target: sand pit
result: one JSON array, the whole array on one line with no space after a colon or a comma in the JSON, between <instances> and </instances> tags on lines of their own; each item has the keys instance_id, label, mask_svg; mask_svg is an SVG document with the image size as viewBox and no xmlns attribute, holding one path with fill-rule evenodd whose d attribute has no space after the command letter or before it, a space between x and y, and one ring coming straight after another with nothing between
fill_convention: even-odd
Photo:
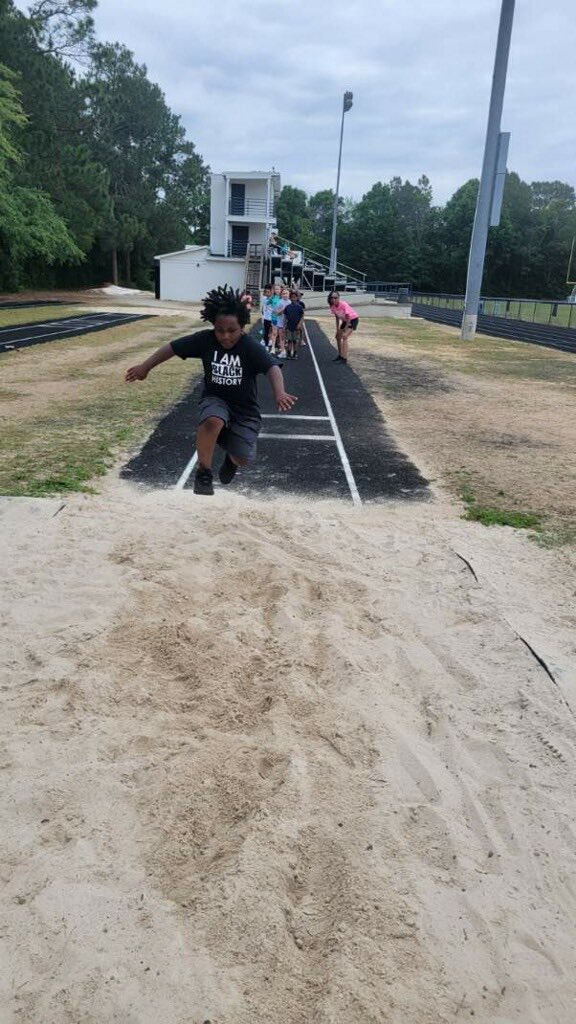
<instances>
[{"instance_id":1,"label":"sand pit","mask_svg":"<svg viewBox=\"0 0 576 1024\"><path fill-rule=\"evenodd\" d=\"M424 505L391 504L356 510L351 505L247 501L229 492L203 502L188 494L142 493L111 482L102 496L58 500L4 499L0 519L1 562L8 572L3 594L2 834L0 844L3 881L1 1007L2 1024L355 1024L437 1024L472 1018L490 1024L572 1024L576 998L575 785L574 554L542 550L512 530L463 523L441 498ZM553 681L519 636L544 659Z\"/></svg>"}]
</instances>

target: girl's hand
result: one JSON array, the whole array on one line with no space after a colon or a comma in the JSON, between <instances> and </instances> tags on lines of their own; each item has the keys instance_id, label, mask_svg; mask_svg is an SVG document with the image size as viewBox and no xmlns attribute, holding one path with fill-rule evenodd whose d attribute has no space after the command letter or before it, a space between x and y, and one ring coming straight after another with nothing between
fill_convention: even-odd
<instances>
[{"instance_id":1,"label":"girl's hand","mask_svg":"<svg viewBox=\"0 0 576 1024\"><path fill-rule=\"evenodd\" d=\"M141 381L146 379L149 371L141 365L137 365L126 370L125 379L126 382L133 382L139 380Z\"/></svg>"},{"instance_id":2,"label":"girl's hand","mask_svg":"<svg viewBox=\"0 0 576 1024\"><path fill-rule=\"evenodd\" d=\"M276 403L278 411L282 412L289 411L292 407L297 401L297 397L284 392L276 397Z\"/></svg>"}]
</instances>

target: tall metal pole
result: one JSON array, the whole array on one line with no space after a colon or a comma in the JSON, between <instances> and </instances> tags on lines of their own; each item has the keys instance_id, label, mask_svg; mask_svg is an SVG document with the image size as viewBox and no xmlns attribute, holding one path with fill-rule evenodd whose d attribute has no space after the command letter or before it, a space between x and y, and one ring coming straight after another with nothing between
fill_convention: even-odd
<instances>
[{"instance_id":1,"label":"tall metal pole","mask_svg":"<svg viewBox=\"0 0 576 1024\"><path fill-rule=\"evenodd\" d=\"M332 231L330 261L330 273L335 275L336 269L336 252L336 244L337 224L341 162L343 138L344 120L345 113L350 110L353 104L353 93L348 91L344 93L341 124L338 165L336 191L334 203Z\"/></svg>"},{"instance_id":2,"label":"tall metal pole","mask_svg":"<svg viewBox=\"0 0 576 1024\"><path fill-rule=\"evenodd\" d=\"M500 144L500 128L515 0L502 0L498 37L492 83L492 88L481 177L470 247L466 292L461 334L462 340L471 340L475 337L488 231L490 221Z\"/></svg>"}]
</instances>

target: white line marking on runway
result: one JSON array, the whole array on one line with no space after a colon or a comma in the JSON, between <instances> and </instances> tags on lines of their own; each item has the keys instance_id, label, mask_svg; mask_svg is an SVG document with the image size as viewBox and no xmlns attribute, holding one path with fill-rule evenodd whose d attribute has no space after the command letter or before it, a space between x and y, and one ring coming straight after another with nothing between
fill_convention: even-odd
<instances>
[{"instance_id":1,"label":"white line marking on runway","mask_svg":"<svg viewBox=\"0 0 576 1024\"><path fill-rule=\"evenodd\" d=\"M86 314L76 317L64 317L60 319L56 319L44 321L41 320L37 322L37 327L58 327L64 324L68 326L75 324L88 324L94 321L99 324L109 322L116 322L135 316L128 314L120 314L116 316L114 321L110 320L106 321L101 318L107 314ZM0 329L0 333L4 333L10 331L21 331L35 326L34 322L21 325L15 324L11 326L6 326Z\"/></svg>"},{"instance_id":2,"label":"white line marking on runway","mask_svg":"<svg viewBox=\"0 0 576 1024\"><path fill-rule=\"evenodd\" d=\"M342 440L341 436L327 393L313 348L305 324L304 325L304 331L306 335L308 346L313 360L322 394L335 437L339 453L346 478L350 490L353 503L357 505L362 505L361 500L352 471Z\"/></svg>"},{"instance_id":3,"label":"white line marking on runway","mask_svg":"<svg viewBox=\"0 0 576 1024\"><path fill-rule=\"evenodd\" d=\"M122 317L106 321L100 321L96 324L90 325L83 321L83 329L79 329L78 324L70 328L64 329L56 329L48 333L39 335L35 334L24 338L17 338L9 342L0 344L15 346L31 340L37 341L43 338L58 336L55 340L65 340L61 337L69 332L80 336L84 332L84 328L105 326L110 327L120 323L124 324L138 318L138 315L130 316L122 315ZM45 324L41 322L37 325L41 328ZM30 329L32 325L29 324L25 326ZM11 330L18 330L18 328L11 328ZM66 323L71 322L67 320Z\"/></svg>"},{"instance_id":4,"label":"white line marking on runway","mask_svg":"<svg viewBox=\"0 0 576 1024\"><path fill-rule=\"evenodd\" d=\"M308 440L337 441L336 437L332 435L317 435L295 434L259 433L259 439L281 439Z\"/></svg>"},{"instance_id":5,"label":"white line marking on runway","mask_svg":"<svg viewBox=\"0 0 576 1024\"><path fill-rule=\"evenodd\" d=\"M262 419L282 419L299 420L322 421L329 421L329 416L314 416L300 415L289 413L279 413L277 414L262 414Z\"/></svg>"},{"instance_id":6,"label":"white line marking on runway","mask_svg":"<svg viewBox=\"0 0 576 1024\"><path fill-rule=\"evenodd\" d=\"M357 505L362 504L350 465L320 371L308 333L304 324L308 345L316 371L322 396L329 416L301 416L294 414L263 414L262 419L287 418L287 415L292 419L329 421L334 431L333 435L278 434L272 433L259 433L259 439L279 439L325 441L332 441L336 443L348 485L350 490L353 503ZM174 488L181 491L185 486L197 462L198 457L196 451L183 471Z\"/></svg>"},{"instance_id":7,"label":"white line marking on runway","mask_svg":"<svg viewBox=\"0 0 576 1024\"><path fill-rule=\"evenodd\" d=\"M197 452L195 452L183 471L175 486L175 489L182 490L185 486L198 460Z\"/></svg>"}]
</instances>

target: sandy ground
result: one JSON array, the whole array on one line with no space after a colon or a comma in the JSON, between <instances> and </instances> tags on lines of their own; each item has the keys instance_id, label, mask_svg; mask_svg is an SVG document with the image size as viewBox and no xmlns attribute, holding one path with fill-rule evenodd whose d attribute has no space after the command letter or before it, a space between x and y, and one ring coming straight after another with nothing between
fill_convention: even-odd
<instances>
[{"instance_id":1,"label":"sandy ground","mask_svg":"<svg viewBox=\"0 0 576 1024\"><path fill-rule=\"evenodd\" d=\"M2 589L2 823L0 861L4 891L1 925L1 1024L440 1024L473 1018L486 1024L572 1024L576 1014L576 851L574 550L541 550L519 532L465 523L441 495L425 505L389 504L358 509L346 504L258 503L225 492L206 502L178 492L145 493L109 480L102 495L58 500L4 499L0 507L0 560L7 577ZM525 643L547 664L553 680Z\"/></svg>"}]
</instances>

